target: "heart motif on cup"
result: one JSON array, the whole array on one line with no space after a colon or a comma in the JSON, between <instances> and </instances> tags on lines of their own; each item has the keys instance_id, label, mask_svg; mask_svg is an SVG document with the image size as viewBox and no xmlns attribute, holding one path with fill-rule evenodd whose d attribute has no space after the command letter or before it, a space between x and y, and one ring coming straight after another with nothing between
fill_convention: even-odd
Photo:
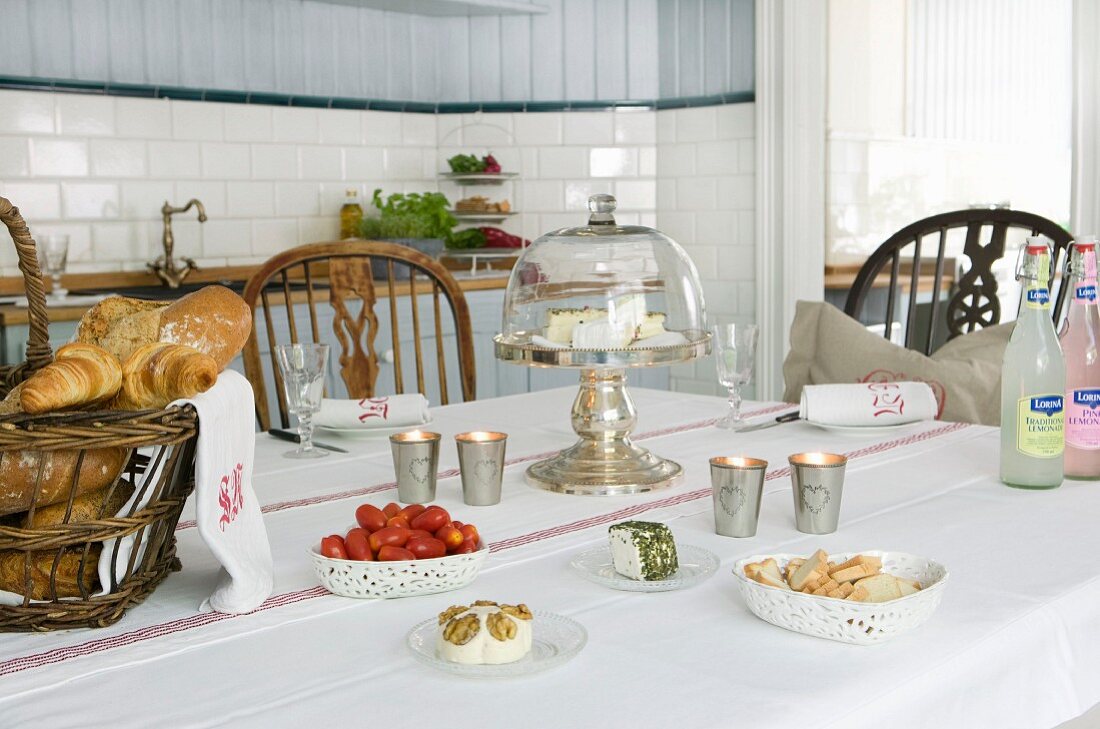
<instances>
[{"instance_id":1,"label":"heart motif on cup","mask_svg":"<svg viewBox=\"0 0 1100 729\"><path fill-rule=\"evenodd\" d=\"M826 506L831 501L831 496L829 490L823 485L817 485L803 484L801 493L803 506L815 515L822 513Z\"/></svg>"},{"instance_id":2,"label":"heart motif on cup","mask_svg":"<svg viewBox=\"0 0 1100 729\"><path fill-rule=\"evenodd\" d=\"M429 470L430 461L429 457L425 456L424 457L414 458L410 460L408 470L409 474L418 484L423 485L426 483L430 475Z\"/></svg>"},{"instance_id":3,"label":"heart motif on cup","mask_svg":"<svg viewBox=\"0 0 1100 729\"><path fill-rule=\"evenodd\" d=\"M483 459L476 462L473 469L475 478L481 481L488 481L495 477L498 471L498 467L496 461L492 459Z\"/></svg>"},{"instance_id":4,"label":"heart motif on cup","mask_svg":"<svg viewBox=\"0 0 1100 729\"><path fill-rule=\"evenodd\" d=\"M719 494L719 503L724 512L730 516L734 516L743 508L745 501L745 495L740 486L727 486L721 488Z\"/></svg>"}]
</instances>

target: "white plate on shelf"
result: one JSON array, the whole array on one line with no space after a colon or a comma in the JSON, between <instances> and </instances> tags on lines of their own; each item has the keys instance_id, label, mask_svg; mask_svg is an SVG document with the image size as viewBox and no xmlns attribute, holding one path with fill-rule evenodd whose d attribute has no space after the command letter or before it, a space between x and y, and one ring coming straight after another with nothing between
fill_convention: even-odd
<instances>
[{"instance_id":1,"label":"white plate on shelf","mask_svg":"<svg viewBox=\"0 0 1100 729\"><path fill-rule=\"evenodd\" d=\"M408 425L395 427L375 428L339 428L315 424L316 429L325 433L341 437L357 439L365 439L386 437L396 434L421 429L429 425L434 421L430 418L426 421L416 425Z\"/></svg>"},{"instance_id":2,"label":"white plate on shelf","mask_svg":"<svg viewBox=\"0 0 1100 729\"><path fill-rule=\"evenodd\" d=\"M502 172L498 173L470 173L442 172L439 176L444 179L463 185L482 185L491 186L500 185L517 177L519 173L513 172Z\"/></svg>"},{"instance_id":3,"label":"white plate on shelf","mask_svg":"<svg viewBox=\"0 0 1100 729\"><path fill-rule=\"evenodd\" d=\"M515 211L506 212L474 211L463 211L451 210L450 213L460 222L489 223L500 223L510 217L519 214Z\"/></svg>"},{"instance_id":4,"label":"white plate on shelf","mask_svg":"<svg viewBox=\"0 0 1100 729\"><path fill-rule=\"evenodd\" d=\"M677 543L676 547L679 569L668 579L656 581L643 581L633 580L621 575L615 571L610 548L606 545L588 550L580 554L571 561L571 566L586 579L610 588L626 591L645 592L656 592L676 590L692 587L707 579L715 573L720 565L720 560L715 554L703 548Z\"/></svg>"},{"instance_id":5,"label":"white plate on shelf","mask_svg":"<svg viewBox=\"0 0 1100 729\"><path fill-rule=\"evenodd\" d=\"M407 646L418 661L437 669L456 675L477 678L507 678L531 674L551 669L564 664L578 654L587 642L587 632L584 627L572 619L552 613L534 610L532 628L533 639L531 651L522 659L509 663L493 665L475 665L455 663L441 659L436 654L436 638L439 628L438 619L433 617L414 626L407 635Z\"/></svg>"},{"instance_id":6,"label":"white plate on shelf","mask_svg":"<svg viewBox=\"0 0 1100 729\"><path fill-rule=\"evenodd\" d=\"M803 420L808 424L827 431L850 435L882 435L901 432L928 421L916 421L908 423L900 424L877 426L847 426L828 424L807 420Z\"/></svg>"}]
</instances>

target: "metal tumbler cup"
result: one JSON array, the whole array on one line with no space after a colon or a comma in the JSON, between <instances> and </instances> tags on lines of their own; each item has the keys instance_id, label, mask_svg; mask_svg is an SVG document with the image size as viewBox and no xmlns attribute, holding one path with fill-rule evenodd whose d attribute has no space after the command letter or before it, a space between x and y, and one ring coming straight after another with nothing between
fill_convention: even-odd
<instances>
[{"instance_id":1,"label":"metal tumbler cup","mask_svg":"<svg viewBox=\"0 0 1100 729\"><path fill-rule=\"evenodd\" d=\"M839 519L847 458L841 455L825 453L803 453L789 456L796 525L798 531L809 534L828 534L836 531Z\"/></svg>"},{"instance_id":2,"label":"metal tumbler cup","mask_svg":"<svg viewBox=\"0 0 1100 729\"><path fill-rule=\"evenodd\" d=\"M471 506L497 505L501 499L503 469L505 464L506 433L478 431L459 434L456 437L464 503Z\"/></svg>"},{"instance_id":3,"label":"metal tumbler cup","mask_svg":"<svg viewBox=\"0 0 1100 729\"><path fill-rule=\"evenodd\" d=\"M428 503L435 500L439 453L441 434L416 430L389 436L398 492L398 500L403 503Z\"/></svg>"},{"instance_id":4,"label":"metal tumbler cup","mask_svg":"<svg viewBox=\"0 0 1100 729\"><path fill-rule=\"evenodd\" d=\"M742 457L716 457L710 459L710 466L713 495L715 530L717 534L729 537L752 537L756 534L767 462L759 459Z\"/></svg>"}]
</instances>

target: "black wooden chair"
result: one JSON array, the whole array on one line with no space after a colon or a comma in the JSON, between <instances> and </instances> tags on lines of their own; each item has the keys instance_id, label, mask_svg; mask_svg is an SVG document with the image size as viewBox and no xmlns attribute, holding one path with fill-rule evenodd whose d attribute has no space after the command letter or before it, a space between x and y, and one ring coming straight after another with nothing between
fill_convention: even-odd
<instances>
[{"instance_id":1,"label":"black wooden chair","mask_svg":"<svg viewBox=\"0 0 1100 729\"><path fill-rule=\"evenodd\" d=\"M947 339L1000 323L1002 314L992 265L1006 254L1006 236L1014 228L1023 235L1041 235L1053 241L1055 273L1061 272L1072 235L1053 221L1031 213L1007 209L967 209L934 215L906 226L888 238L868 259L861 268L849 293L844 310L850 317L867 322L865 306L872 291L885 291L884 336L890 340L895 321L895 310L902 298L903 289L908 292L907 315L903 327L904 346L931 354L937 332L946 329ZM947 292L942 291L949 237L953 231L966 232L961 254L969 261L969 267ZM928 327L922 345L913 345L916 337L918 292L931 283L930 316L920 322ZM1057 276L1052 275L1050 284L1054 297L1053 318L1058 323L1068 288L1054 292ZM941 297L951 295L942 312ZM921 257L935 249L935 259Z\"/></svg>"}]
</instances>

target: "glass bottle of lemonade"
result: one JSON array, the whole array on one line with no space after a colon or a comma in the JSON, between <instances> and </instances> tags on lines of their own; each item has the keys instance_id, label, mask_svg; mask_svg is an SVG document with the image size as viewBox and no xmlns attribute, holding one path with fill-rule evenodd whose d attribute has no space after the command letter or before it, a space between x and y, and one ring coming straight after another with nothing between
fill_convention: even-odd
<instances>
[{"instance_id":1,"label":"glass bottle of lemonade","mask_svg":"<svg viewBox=\"0 0 1100 729\"><path fill-rule=\"evenodd\" d=\"M1005 351L1002 370L1002 400L1000 478L1006 485L1034 489L1055 488L1063 482L1065 363L1052 320L1049 286L1051 269L1049 248L1040 237L1028 237L1019 277L1023 284L1023 293L1017 322Z\"/></svg>"},{"instance_id":2,"label":"glass bottle of lemonade","mask_svg":"<svg viewBox=\"0 0 1100 729\"><path fill-rule=\"evenodd\" d=\"M1100 307L1097 302L1096 237L1087 237L1074 242L1070 263L1070 279L1062 285L1069 285L1072 297L1069 311L1059 336L1066 363L1064 474L1066 478L1088 480L1100 479L1100 352Z\"/></svg>"}]
</instances>

